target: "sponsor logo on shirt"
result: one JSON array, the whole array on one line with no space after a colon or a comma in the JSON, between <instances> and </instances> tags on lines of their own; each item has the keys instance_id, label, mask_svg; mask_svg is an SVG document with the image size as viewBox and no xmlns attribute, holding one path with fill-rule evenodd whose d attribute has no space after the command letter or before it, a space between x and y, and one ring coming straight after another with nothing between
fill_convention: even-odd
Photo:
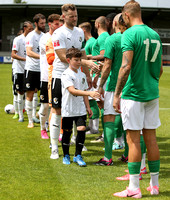
<instances>
[{"instance_id":1,"label":"sponsor logo on shirt","mask_svg":"<svg viewBox=\"0 0 170 200\"><path fill-rule=\"evenodd\" d=\"M58 40L54 42L54 47L60 46L59 40Z\"/></svg>"},{"instance_id":2,"label":"sponsor logo on shirt","mask_svg":"<svg viewBox=\"0 0 170 200\"><path fill-rule=\"evenodd\" d=\"M19 85L17 83L16 85L16 89L19 89Z\"/></svg>"}]
</instances>

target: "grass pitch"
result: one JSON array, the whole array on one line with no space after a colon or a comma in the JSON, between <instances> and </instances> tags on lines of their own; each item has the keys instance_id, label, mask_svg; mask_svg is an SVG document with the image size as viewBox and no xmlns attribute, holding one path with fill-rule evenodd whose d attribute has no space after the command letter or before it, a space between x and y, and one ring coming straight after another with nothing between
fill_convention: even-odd
<instances>
[{"instance_id":1,"label":"grass pitch","mask_svg":"<svg viewBox=\"0 0 170 200\"><path fill-rule=\"evenodd\" d=\"M26 127L28 123L26 113L25 115L25 123L20 123L16 120L12 119L13 115L7 114L3 111L6 104L12 103L12 92L11 69L11 65L7 64L0 64L0 71L0 141L0 200L84 200L104 200L119 199L112 196L112 193L124 190L129 183L125 181L118 181L114 178L125 174L124 170L127 169L127 164L121 163L118 159L122 154L124 150L113 151L113 156L114 166L105 167L92 165L102 157L103 157L104 151L103 152L104 143L94 144L89 142L96 137L92 135L87 135L85 144L88 150L87 152L83 152L84 159L87 164L87 168L81 168L74 163L69 166L62 165L62 153L61 144L59 147L60 158L57 160L51 160L50 157L49 140L42 140L40 136L40 129L39 125L32 129L31 130ZM143 180L140 181L140 185L143 197L143 199L170 199L170 138L169 134L170 126L170 67L164 67L164 73L161 78L160 83L160 116L162 125L157 131L157 137L160 150L161 159L160 178L160 194L158 197L152 196L145 189L149 184L150 175L143 175ZM71 159L73 158L75 146L74 145L70 147Z\"/></svg>"}]
</instances>

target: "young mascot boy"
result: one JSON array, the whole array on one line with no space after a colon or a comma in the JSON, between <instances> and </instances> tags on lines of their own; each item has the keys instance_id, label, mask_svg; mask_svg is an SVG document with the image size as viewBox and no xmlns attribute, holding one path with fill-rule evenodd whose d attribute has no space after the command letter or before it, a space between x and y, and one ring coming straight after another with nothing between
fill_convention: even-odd
<instances>
[{"instance_id":1,"label":"young mascot boy","mask_svg":"<svg viewBox=\"0 0 170 200\"><path fill-rule=\"evenodd\" d=\"M86 79L86 75L79 69L81 64L81 58L82 54L80 50L76 48L71 48L66 51L66 57L68 64L69 62L69 67L64 71L61 78L62 86L62 119L63 117L62 124L63 132L62 145L64 157L63 160L63 164L69 165L70 163L69 147L71 132L72 134L72 129L73 121L75 121L77 129L76 148L75 155L72 162L76 162L79 166L86 166L86 164L83 160L81 154L85 139L86 121L86 109L90 118L93 114L90 108L88 97L89 96L95 99L100 98L100 94L95 91L83 91L89 88L88 87Z\"/></svg>"}]
</instances>

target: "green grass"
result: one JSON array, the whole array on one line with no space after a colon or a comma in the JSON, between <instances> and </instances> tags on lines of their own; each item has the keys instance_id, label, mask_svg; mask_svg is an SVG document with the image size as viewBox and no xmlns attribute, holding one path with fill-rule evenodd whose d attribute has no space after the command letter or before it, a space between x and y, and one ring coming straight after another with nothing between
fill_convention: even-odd
<instances>
[{"instance_id":1,"label":"green grass","mask_svg":"<svg viewBox=\"0 0 170 200\"><path fill-rule=\"evenodd\" d=\"M113 151L114 166L106 167L94 166L93 163L101 158L104 152L103 149L104 143L94 144L89 142L95 137L91 135L87 135L86 142L87 152L83 152L83 157L87 164L87 168L81 168L72 162L70 166L64 166L62 163L62 152L61 145L59 146L60 156L59 160L51 160L50 157L49 141L40 139L40 128L38 124L34 129L28 129L27 126L28 121L25 114L25 123L20 123L12 119L13 115L9 115L4 112L5 105L12 103L11 74L11 65L5 65L1 64L0 67L0 148L0 200L84 200L104 200L119 199L112 196L112 193L123 190L128 184L128 182L121 182L114 179L118 176L125 175L124 170L127 169L127 165L117 160L122 154L123 150ZM143 199L170 199L170 138L169 134L170 126L170 67L164 67L164 73L161 78L160 83L160 116L162 125L157 132L158 143L160 148L161 159L160 180L160 195L157 197L151 197L150 195L145 189L149 184L150 174L143 175L143 179L140 183L143 196ZM75 146L70 146L71 159L73 158Z\"/></svg>"}]
</instances>

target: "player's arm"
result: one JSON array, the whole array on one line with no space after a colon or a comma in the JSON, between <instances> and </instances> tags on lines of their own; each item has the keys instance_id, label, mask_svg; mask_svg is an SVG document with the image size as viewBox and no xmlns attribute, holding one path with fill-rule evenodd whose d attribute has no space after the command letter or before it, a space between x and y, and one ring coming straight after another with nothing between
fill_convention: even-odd
<instances>
[{"instance_id":1,"label":"player's arm","mask_svg":"<svg viewBox=\"0 0 170 200\"><path fill-rule=\"evenodd\" d=\"M70 86L67 88L70 93L75 96L90 96L95 99L96 99L100 98L100 94L96 91L88 91L78 90L73 87L75 86Z\"/></svg>"},{"instance_id":2,"label":"player's arm","mask_svg":"<svg viewBox=\"0 0 170 200\"><path fill-rule=\"evenodd\" d=\"M105 50L101 50L99 55L95 56L89 55L86 57L89 59L100 61L103 61L104 60L104 56Z\"/></svg>"},{"instance_id":3,"label":"player's arm","mask_svg":"<svg viewBox=\"0 0 170 200\"><path fill-rule=\"evenodd\" d=\"M62 62L69 64L68 63L66 59L66 49L64 48L61 49L59 49L55 50L55 51L57 55L61 61Z\"/></svg>"},{"instance_id":4,"label":"player's arm","mask_svg":"<svg viewBox=\"0 0 170 200\"><path fill-rule=\"evenodd\" d=\"M119 107L120 101L120 95L127 81L131 68L132 61L133 57L133 51L126 51L124 52L123 53L122 64L120 69L119 72L118 76L117 83L114 96L113 106L115 110L115 111L120 113L120 105Z\"/></svg>"},{"instance_id":5,"label":"player's arm","mask_svg":"<svg viewBox=\"0 0 170 200\"><path fill-rule=\"evenodd\" d=\"M89 118L91 118L93 114L93 113L90 107L89 100L87 96L82 97L84 98L84 102L86 107L86 109L89 115Z\"/></svg>"},{"instance_id":6,"label":"player's arm","mask_svg":"<svg viewBox=\"0 0 170 200\"><path fill-rule=\"evenodd\" d=\"M22 57L18 55L17 56L17 51L16 50L12 50L11 55L12 58L15 59L23 61L26 61L26 58Z\"/></svg>"},{"instance_id":7,"label":"player's arm","mask_svg":"<svg viewBox=\"0 0 170 200\"><path fill-rule=\"evenodd\" d=\"M26 48L26 52L27 56L37 59L40 59L40 55L34 52L33 53L32 47L28 46Z\"/></svg>"}]
</instances>

